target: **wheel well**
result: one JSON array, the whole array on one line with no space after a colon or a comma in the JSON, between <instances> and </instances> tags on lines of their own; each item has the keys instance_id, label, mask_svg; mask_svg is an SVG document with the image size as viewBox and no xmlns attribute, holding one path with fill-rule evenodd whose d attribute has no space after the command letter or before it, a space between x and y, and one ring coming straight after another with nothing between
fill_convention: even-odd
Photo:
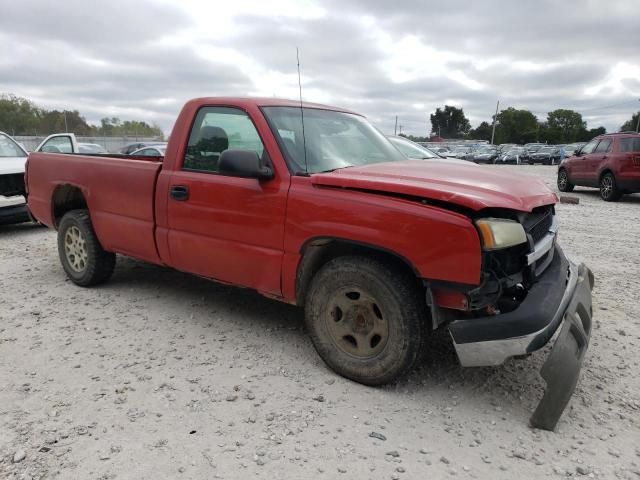
<instances>
[{"instance_id":1,"label":"wheel well","mask_svg":"<svg viewBox=\"0 0 640 480\"><path fill-rule=\"evenodd\" d=\"M604 175L608 173L611 173L614 177L615 180L615 175L612 170L611 171L608 167L607 169L604 169L600 174L598 178L600 182L601 181Z\"/></svg>"},{"instance_id":2,"label":"wheel well","mask_svg":"<svg viewBox=\"0 0 640 480\"><path fill-rule=\"evenodd\" d=\"M77 209L87 209L87 203L83 193L78 187L69 184L58 186L54 192L52 203L55 226L57 226L62 217L69 211Z\"/></svg>"},{"instance_id":3,"label":"wheel well","mask_svg":"<svg viewBox=\"0 0 640 480\"><path fill-rule=\"evenodd\" d=\"M395 265L415 279L417 284L422 285L417 272L407 260L393 252L373 246L341 239L324 238L308 241L302 249L302 258L298 269L296 283L296 303L300 306L304 306L307 291L315 274L329 261L341 256L351 256L355 255L378 259Z\"/></svg>"}]
</instances>

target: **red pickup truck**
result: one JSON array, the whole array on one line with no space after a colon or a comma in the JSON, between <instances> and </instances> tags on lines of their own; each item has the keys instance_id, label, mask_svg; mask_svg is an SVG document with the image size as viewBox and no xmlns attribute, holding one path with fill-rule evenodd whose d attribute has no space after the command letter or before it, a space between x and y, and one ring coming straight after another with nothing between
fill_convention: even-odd
<instances>
[{"instance_id":1,"label":"red pickup truck","mask_svg":"<svg viewBox=\"0 0 640 480\"><path fill-rule=\"evenodd\" d=\"M118 253L238 286L254 289L267 296L304 307L306 326L320 357L339 374L370 386L392 381L413 367L431 330L448 328L462 366L494 366L542 348L559 332L541 374L547 383L546 392L531 420L534 426L553 429L575 388L591 332L593 276L587 267L570 264L556 242L555 196L542 181L454 161L408 160L361 115L339 108L283 100L247 98L205 98L189 101L180 113L163 157L37 153L29 155L26 174L29 210L37 220L58 230L59 257L67 276L79 286L91 286L109 279Z\"/></svg>"}]
</instances>

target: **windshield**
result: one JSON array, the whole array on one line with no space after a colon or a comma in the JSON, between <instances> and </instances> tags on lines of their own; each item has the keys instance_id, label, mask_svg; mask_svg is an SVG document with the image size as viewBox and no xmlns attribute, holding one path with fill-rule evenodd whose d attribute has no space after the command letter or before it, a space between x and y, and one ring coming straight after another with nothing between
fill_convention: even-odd
<instances>
[{"instance_id":1,"label":"windshield","mask_svg":"<svg viewBox=\"0 0 640 480\"><path fill-rule=\"evenodd\" d=\"M402 153L410 159L423 159L440 158L438 155L426 148L420 145L405 139L397 137L388 137L389 141Z\"/></svg>"},{"instance_id":2,"label":"windshield","mask_svg":"<svg viewBox=\"0 0 640 480\"><path fill-rule=\"evenodd\" d=\"M304 139L302 132L302 110L296 107L263 107L263 111L284 152L290 167L296 173L317 173L331 171L336 169L392 161L398 161L407 159L385 137L362 117L352 114L328 110L304 108Z\"/></svg>"},{"instance_id":3,"label":"windshield","mask_svg":"<svg viewBox=\"0 0 640 480\"><path fill-rule=\"evenodd\" d=\"M13 157L27 157L26 153L17 145L13 139L4 134L0 134L0 158Z\"/></svg>"},{"instance_id":4,"label":"windshield","mask_svg":"<svg viewBox=\"0 0 640 480\"><path fill-rule=\"evenodd\" d=\"M555 151L557 149L550 147L543 147L537 152L542 153L551 153Z\"/></svg>"}]
</instances>

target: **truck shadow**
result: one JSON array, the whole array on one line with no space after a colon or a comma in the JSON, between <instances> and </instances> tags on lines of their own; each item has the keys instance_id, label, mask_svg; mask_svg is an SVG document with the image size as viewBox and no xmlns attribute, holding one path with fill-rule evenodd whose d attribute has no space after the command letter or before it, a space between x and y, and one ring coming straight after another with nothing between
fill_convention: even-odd
<instances>
[{"instance_id":1,"label":"truck shadow","mask_svg":"<svg viewBox=\"0 0 640 480\"><path fill-rule=\"evenodd\" d=\"M291 355L291 363L297 365L301 354L305 368L318 368L317 374L325 380L339 377L327 368L317 355L305 331L303 319L303 309L267 298L251 290L228 286L188 274L126 258L119 257L118 264L112 281L102 287L106 290L119 290L135 288L138 299L152 301L156 299L183 307L187 304L194 313L188 321L197 324L213 323L213 329L224 330L227 335L232 328L253 332L265 342L281 342L268 348ZM426 395L448 396L453 392L460 396L473 395L481 406L485 401L487 410L491 408L490 400L496 398L512 402L517 409L532 409L542 393L543 383L537 373L543 360L534 356L522 361L513 360L500 367L482 368L464 368L460 366L447 329L441 329L434 332L427 338L423 354L415 369L406 377L393 384L379 388L390 394L406 392L419 396ZM350 388L369 388L353 382L346 381ZM300 345L308 350L302 354L299 350ZM253 340L240 339L249 342Z\"/></svg>"},{"instance_id":2,"label":"truck shadow","mask_svg":"<svg viewBox=\"0 0 640 480\"><path fill-rule=\"evenodd\" d=\"M13 224L0 224L0 236L25 235L29 234L33 234L41 232L44 226L36 223L28 222L23 223Z\"/></svg>"}]
</instances>

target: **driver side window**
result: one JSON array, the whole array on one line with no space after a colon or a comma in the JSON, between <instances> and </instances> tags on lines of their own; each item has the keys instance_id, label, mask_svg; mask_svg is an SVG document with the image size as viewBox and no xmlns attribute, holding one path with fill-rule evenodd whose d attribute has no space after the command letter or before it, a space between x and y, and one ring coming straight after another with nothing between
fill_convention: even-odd
<instances>
[{"instance_id":1,"label":"driver side window","mask_svg":"<svg viewBox=\"0 0 640 480\"><path fill-rule=\"evenodd\" d=\"M183 169L218 173L218 164L221 153L228 149L254 150L261 158L264 151L264 146L254 125L247 113L237 108L221 107L204 107L198 112L189 137L184 160Z\"/></svg>"},{"instance_id":2,"label":"driver side window","mask_svg":"<svg viewBox=\"0 0 640 480\"><path fill-rule=\"evenodd\" d=\"M599 141L599 139L594 139L586 144L580 151L582 155L593 153Z\"/></svg>"}]
</instances>

